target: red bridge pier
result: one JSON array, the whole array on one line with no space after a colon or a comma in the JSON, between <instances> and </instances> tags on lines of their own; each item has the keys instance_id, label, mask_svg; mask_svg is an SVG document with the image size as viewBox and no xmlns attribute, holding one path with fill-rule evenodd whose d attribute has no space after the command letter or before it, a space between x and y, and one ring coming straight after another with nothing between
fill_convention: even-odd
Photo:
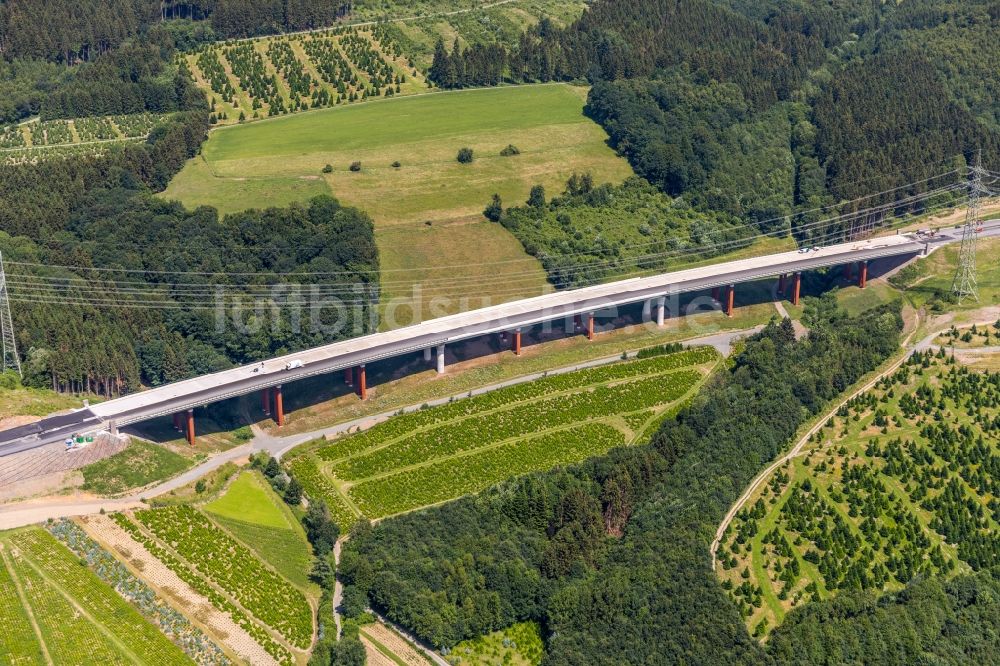
<instances>
[{"instance_id":1,"label":"red bridge pier","mask_svg":"<svg viewBox=\"0 0 1000 666\"><path fill-rule=\"evenodd\" d=\"M366 373L366 368L365 364L361 364L357 370L357 393L361 400L366 400L367 396Z\"/></svg>"},{"instance_id":2,"label":"red bridge pier","mask_svg":"<svg viewBox=\"0 0 1000 666\"><path fill-rule=\"evenodd\" d=\"M278 384L273 390L275 420L278 426L283 426L285 421L283 406L283 395L282 386Z\"/></svg>"}]
</instances>

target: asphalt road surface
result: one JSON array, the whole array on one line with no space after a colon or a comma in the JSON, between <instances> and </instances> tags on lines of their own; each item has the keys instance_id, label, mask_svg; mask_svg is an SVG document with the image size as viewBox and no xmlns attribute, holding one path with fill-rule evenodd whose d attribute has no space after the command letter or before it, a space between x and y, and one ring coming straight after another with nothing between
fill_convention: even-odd
<instances>
[{"instance_id":1,"label":"asphalt road surface","mask_svg":"<svg viewBox=\"0 0 1000 666\"><path fill-rule=\"evenodd\" d=\"M78 433L91 432L102 427L102 420L87 407L67 414L47 417L37 422L2 431L0 431L0 457L10 455L69 438Z\"/></svg>"},{"instance_id":2,"label":"asphalt road surface","mask_svg":"<svg viewBox=\"0 0 1000 666\"><path fill-rule=\"evenodd\" d=\"M952 228L929 238L912 234L898 234L807 250L785 252L559 292L426 321L407 327L346 340L254 364L186 380L111 400L69 414L47 418L34 424L0 432L0 457L65 439L77 432L97 430L113 422L123 426L313 376L443 345L447 343L595 311L656 298L664 295L746 282L775 275L858 261L911 254L961 240L961 228ZM979 238L1000 237L1000 219L986 222Z\"/></svg>"}]
</instances>

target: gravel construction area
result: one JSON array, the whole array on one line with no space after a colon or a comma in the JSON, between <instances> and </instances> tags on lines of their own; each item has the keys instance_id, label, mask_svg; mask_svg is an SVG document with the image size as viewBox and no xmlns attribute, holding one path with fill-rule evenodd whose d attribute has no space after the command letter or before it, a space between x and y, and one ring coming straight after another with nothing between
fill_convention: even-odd
<instances>
[{"instance_id":1,"label":"gravel construction area","mask_svg":"<svg viewBox=\"0 0 1000 666\"><path fill-rule=\"evenodd\" d=\"M100 436L93 442L79 449L66 450L65 445L61 443L55 443L42 447L0 458L0 486L55 473L78 469L92 463L122 451L127 445L127 438L118 438L110 436Z\"/></svg>"}]
</instances>

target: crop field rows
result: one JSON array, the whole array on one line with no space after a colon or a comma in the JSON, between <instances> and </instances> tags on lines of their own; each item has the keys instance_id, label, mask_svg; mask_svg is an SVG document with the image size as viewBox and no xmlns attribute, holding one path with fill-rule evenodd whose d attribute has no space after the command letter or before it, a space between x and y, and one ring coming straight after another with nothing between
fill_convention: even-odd
<instances>
[{"instance_id":1,"label":"crop field rows","mask_svg":"<svg viewBox=\"0 0 1000 666\"><path fill-rule=\"evenodd\" d=\"M316 108L330 107L375 98L410 94L425 91L428 86L425 78L403 54L399 46L382 27L367 29L342 27L316 33L266 38L207 46L196 53L183 56L179 63L207 95L216 122L221 124L234 123L244 119L269 117Z\"/></svg>"},{"instance_id":2,"label":"crop field rows","mask_svg":"<svg viewBox=\"0 0 1000 666\"><path fill-rule=\"evenodd\" d=\"M260 474L246 471L235 480L221 497L202 507L207 516L252 550L285 578L302 589L310 586L309 574L313 557L304 531L285 503L273 492Z\"/></svg>"},{"instance_id":3,"label":"crop field rows","mask_svg":"<svg viewBox=\"0 0 1000 666\"><path fill-rule=\"evenodd\" d=\"M199 664L225 666L230 662L221 649L214 643L185 616L170 606L148 586L88 535L79 525L66 518L47 525L48 532L57 539L104 582L137 609L145 619L156 627ZM134 625L134 635L141 637L148 631L144 625Z\"/></svg>"},{"instance_id":4,"label":"crop field rows","mask_svg":"<svg viewBox=\"0 0 1000 666\"><path fill-rule=\"evenodd\" d=\"M145 583L157 589L168 590L171 597L187 613L194 616L219 644L227 646L232 652L252 663L272 666L281 663L273 654L278 654L285 658L285 663L294 663L291 652L272 638L264 628L252 621L246 613L216 591L202 578L187 568L161 545L152 539L124 514L113 513L105 516L90 516L84 522L88 534L106 544L109 550L129 562Z\"/></svg>"},{"instance_id":5,"label":"crop field rows","mask_svg":"<svg viewBox=\"0 0 1000 666\"><path fill-rule=\"evenodd\" d=\"M385 24L385 28L402 47L404 52L423 68L429 67L432 61L435 44L440 37L450 51L456 38L462 46L474 43L490 43L497 42L510 46L515 45L523 31L535 25L544 17L557 26L564 26L579 18L588 4L582 0L519 0L502 4L482 3L490 6L481 7L477 10L449 15L428 16L412 21L392 21Z\"/></svg>"},{"instance_id":6,"label":"crop field rows","mask_svg":"<svg viewBox=\"0 0 1000 666\"><path fill-rule=\"evenodd\" d=\"M29 528L3 534L0 544L0 644L3 648L4 663L23 664L63 663L122 664L144 663L167 664L192 664L193 660L96 574L81 563L90 563L86 557L82 560L41 528ZM198 646L213 654L213 645L199 642ZM201 663L216 663L210 659Z\"/></svg>"},{"instance_id":7,"label":"crop field rows","mask_svg":"<svg viewBox=\"0 0 1000 666\"><path fill-rule=\"evenodd\" d=\"M363 432L328 443L294 458L289 465L309 496L325 498L344 528L360 514L373 518L396 514L480 491L493 484L518 475L576 462L637 441L702 380L717 361L717 352L707 347L639 360L623 362L546 378L395 417Z\"/></svg>"},{"instance_id":8,"label":"crop field rows","mask_svg":"<svg viewBox=\"0 0 1000 666\"><path fill-rule=\"evenodd\" d=\"M304 615L302 606L295 607L301 593L289 583L270 571L243 546L235 542L194 509L184 506L138 512L131 517L119 512L111 515L114 522L196 592L209 600L214 608L227 615L279 664L293 664L297 661L286 638L285 642L277 640L277 629L270 626L251 609L243 605L245 599L258 613L285 627L291 626L298 629L299 644L303 643L305 621L311 622L311 611L305 598L301 596L301 603L305 604L308 615ZM276 602L266 607L256 602L265 591L276 592ZM292 614L281 623L272 616L281 610ZM165 538L179 539L185 525L188 529L186 543ZM185 557L181 552L192 553L202 567ZM248 566L246 570L234 570L232 561ZM222 563L211 556L214 551L228 559ZM258 573L266 587L256 588ZM185 516L178 523L173 522L175 515ZM150 527L147 523L155 525L158 531ZM192 525L197 526L196 532L190 529ZM210 551L211 546L222 550Z\"/></svg>"},{"instance_id":9,"label":"crop field rows","mask_svg":"<svg viewBox=\"0 0 1000 666\"><path fill-rule=\"evenodd\" d=\"M382 623L378 621L361 626L360 634L368 655L368 663L371 665L383 663L389 666L395 665L406 666L431 666L434 662L425 656L421 650Z\"/></svg>"},{"instance_id":10,"label":"crop field rows","mask_svg":"<svg viewBox=\"0 0 1000 666\"><path fill-rule=\"evenodd\" d=\"M186 505L135 512L136 519L158 539L172 548L202 575L226 591L253 615L284 637L294 647L304 651L311 646L313 633L312 610L305 596L277 573L266 567L250 550L227 535L200 512Z\"/></svg>"},{"instance_id":11,"label":"crop field rows","mask_svg":"<svg viewBox=\"0 0 1000 666\"><path fill-rule=\"evenodd\" d=\"M775 471L728 528L719 546L720 576L756 636L763 637L793 608L812 599L824 599L842 590L898 590L916 576L943 575L989 568L1000 563L1000 452L996 443L1000 424L1000 373L974 372L941 352L913 356L901 369L843 407L805 446L801 455Z\"/></svg>"},{"instance_id":12,"label":"crop field rows","mask_svg":"<svg viewBox=\"0 0 1000 666\"><path fill-rule=\"evenodd\" d=\"M144 140L153 129L166 118L166 114L139 113L127 115L101 116L28 122L17 125L0 127L0 161L10 164L17 164L36 161L42 158L76 156L103 154L108 148L126 142Z\"/></svg>"}]
</instances>

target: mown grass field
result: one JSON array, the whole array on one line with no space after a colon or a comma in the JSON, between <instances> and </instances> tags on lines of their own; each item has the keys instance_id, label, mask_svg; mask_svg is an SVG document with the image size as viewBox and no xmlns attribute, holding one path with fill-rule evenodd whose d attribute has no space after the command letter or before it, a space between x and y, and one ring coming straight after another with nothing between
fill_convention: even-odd
<instances>
[{"instance_id":1,"label":"mown grass field","mask_svg":"<svg viewBox=\"0 0 1000 666\"><path fill-rule=\"evenodd\" d=\"M435 93L287 116L213 131L201 155L215 182L242 182L245 189L216 191L201 184L202 190L192 190L183 170L163 195L191 206L208 203L224 211L267 205L288 179L322 177L338 199L368 211L379 226L455 218L480 213L495 191L510 203L525 199L531 186L538 182L560 191L571 172L590 171L597 182L621 180L632 171L606 144L603 130L581 114L586 90L561 84L551 84ZM477 158L470 166L457 163L456 154L461 147L472 147ZM502 157L498 153L511 142L521 150L520 156ZM349 165L356 160L362 163L361 172L350 172ZM233 196L251 194L259 189L260 197L248 199ZM334 168L330 174L321 173L326 163Z\"/></svg>"},{"instance_id":2,"label":"mown grass field","mask_svg":"<svg viewBox=\"0 0 1000 666\"><path fill-rule=\"evenodd\" d=\"M814 598L825 598L846 589L899 590L915 575L949 574L993 566L1000 558L997 536L1000 520L989 471L1000 458L1000 453L991 435L999 375L975 373L944 358L918 358L837 413L803 449L802 454L772 473L731 524L719 547L719 576L743 611L749 629L761 638L778 625L790 610Z\"/></svg>"},{"instance_id":3,"label":"mown grass field","mask_svg":"<svg viewBox=\"0 0 1000 666\"><path fill-rule=\"evenodd\" d=\"M434 295L450 299L443 312L457 312L462 297L497 302L538 294L545 280L538 263L505 231L481 218L481 212L495 192L508 204L525 201L531 187L538 182L557 193L573 172L591 172L596 182L619 182L632 173L630 167L605 144L606 133L582 114L586 89L556 84L426 94L298 114L215 130L202 150L173 180L162 196L191 206L211 205L223 212L291 203L327 191L373 216L384 271L383 302L412 296L414 285L424 285L422 307L427 313ZM459 164L455 157L461 147L473 148L476 158L472 164ZM510 143L522 154L504 158L498 153ZM354 161L361 161L361 172L348 170ZM334 171L322 173L328 163Z\"/></svg>"},{"instance_id":4,"label":"mown grass field","mask_svg":"<svg viewBox=\"0 0 1000 666\"><path fill-rule=\"evenodd\" d=\"M114 495L174 476L187 469L194 463L192 459L181 455L164 446L133 439L124 450L114 455L81 468L81 472L84 478L83 489L104 496Z\"/></svg>"},{"instance_id":5,"label":"mown grass field","mask_svg":"<svg viewBox=\"0 0 1000 666\"><path fill-rule=\"evenodd\" d=\"M980 299L965 298L960 305L947 296L951 290L960 248L960 243L952 243L934 252L927 258L918 260L902 270L890 279L891 283L902 290L916 306L926 305L932 311L964 311L1000 303L1000 239L990 238L980 240L977 245L977 279Z\"/></svg>"},{"instance_id":6,"label":"mown grass field","mask_svg":"<svg viewBox=\"0 0 1000 666\"><path fill-rule=\"evenodd\" d=\"M86 566L82 566L78 558L41 528L34 527L3 533L0 537L0 653L4 664L190 664L195 663Z\"/></svg>"},{"instance_id":7,"label":"mown grass field","mask_svg":"<svg viewBox=\"0 0 1000 666\"><path fill-rule=\"evenodd\" d=\"M189 161L183 170L176 175L162 196L179 199L189 206L212 205L224 214L252 208L260 208L274 206L282 207L297 202L306 201L315 196L330 193L329 187L318 175L303 177L272 177L264 179L239 177L221 178L214 174L210 165L201 155Z\"/></svg>"},{"instance_id":8,"label":"mown grass field","mask_svg":"<svg viewBox=\"0 0 1000 666\"><path fill-rule=\"evenodd\" d=\"M397 225L377 230L376 237L384 270L381 284L384 306L381 325L383 329L393 328L438 316L501 303L515 298L542 294L547 287L546 275L538 261L525 254L520 242L501 226L483 219L437 222L432 225Z\"/></svg>"},{"instance_id":9,"label":"mown grass field","mask_svg":"<svg viewBox=\"0 0 1000 666\"><path fill-rule=\"evenodd\" d=\"M286 578L301 588L310 588L308 575L312 564L312 553L301 526L285 503L274 493L259 473L252 471L241 474L220 497L205 505L203 509L210 518L255 552Z\"/></svg>"},{"instance_id":10,"label":"mown grass field","mask_svg":"<svg viewBox=\"0 0 1000 666\"><path fill-rule=\"evenodd\" d=\"M578 461L642 439L666 413L692 393L718 362L718 354L709 347L662 356L618 363L545 378L396 417L360 433L301 450L289 464L310 497L323 497L332 506L343 529L360 515L381 518L480 491L493 484L518 475Z\"/></svg>"}]
</instances>

